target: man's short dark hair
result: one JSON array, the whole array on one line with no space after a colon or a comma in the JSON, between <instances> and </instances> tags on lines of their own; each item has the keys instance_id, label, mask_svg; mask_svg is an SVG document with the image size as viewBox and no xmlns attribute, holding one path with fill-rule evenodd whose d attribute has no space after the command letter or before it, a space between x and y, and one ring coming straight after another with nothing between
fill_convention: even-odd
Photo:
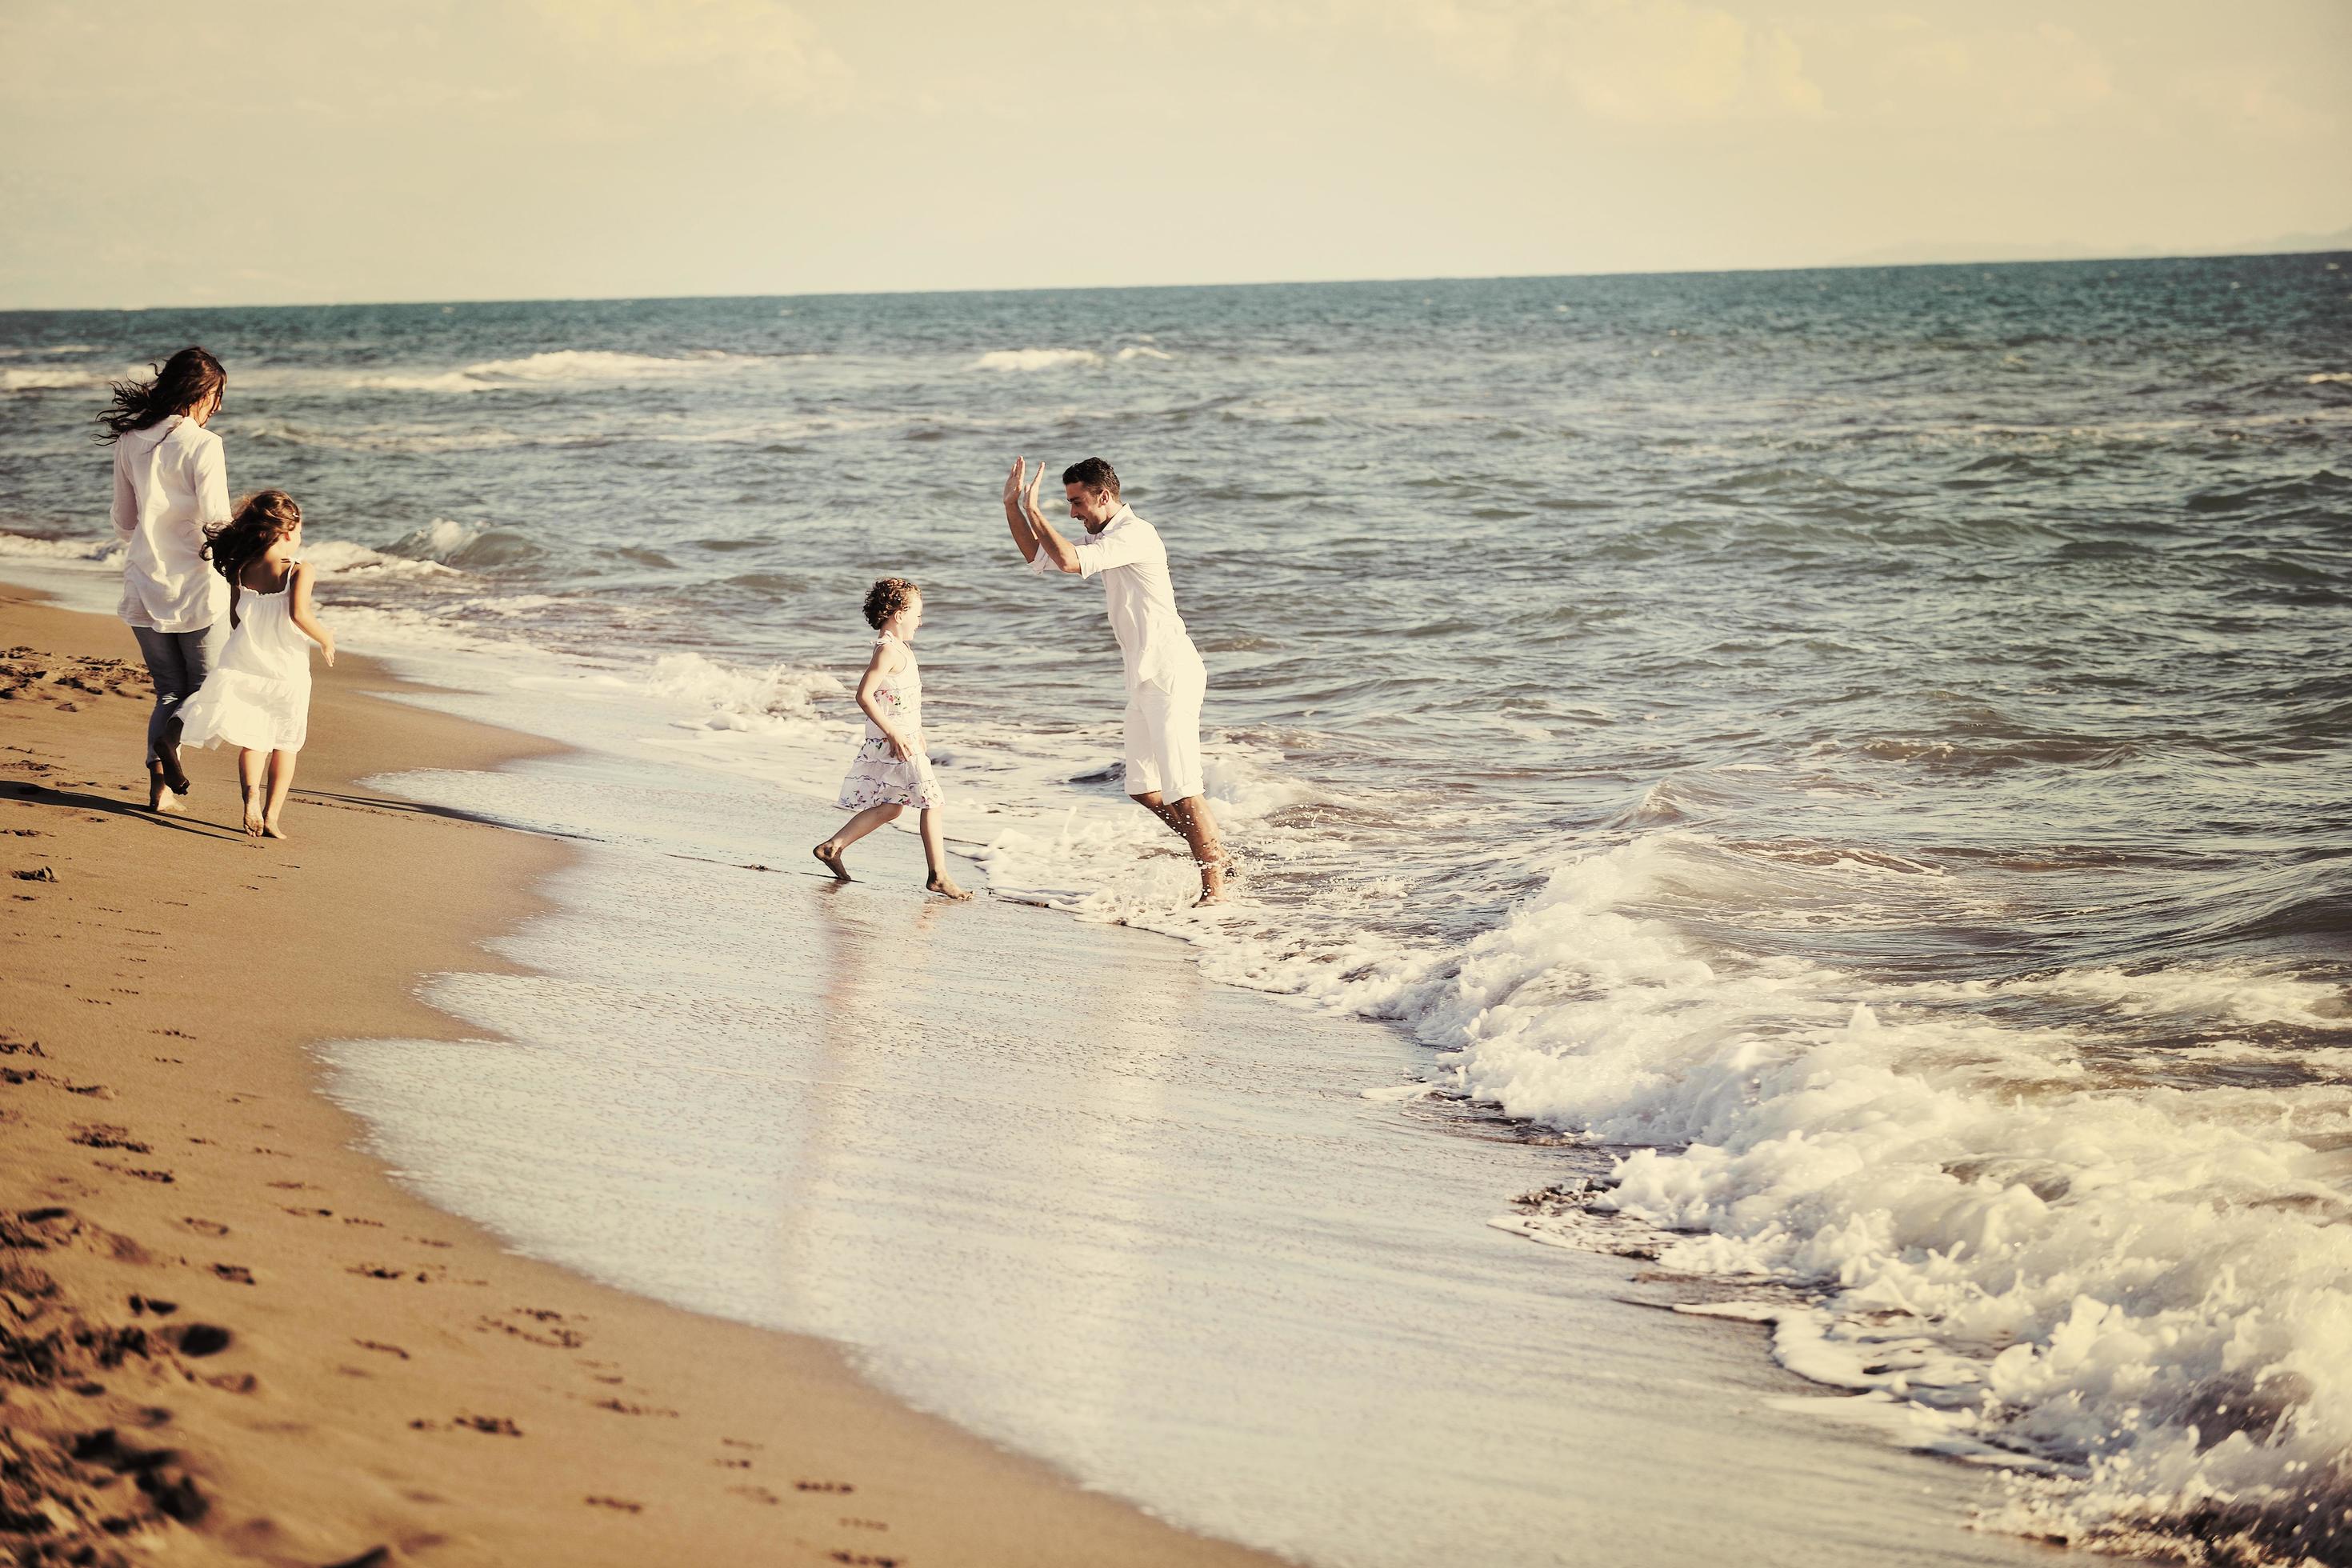
<instances>
[{"instance_id":1,"label":"man's short dark hair","mask_svg":"<svg viewBox=\"0 0 2352 1568\"><path fill-rule=\"evenodd\" d=\"M1120 485L1118 476L1109 463L1102 458L1090 457L1066 468L1062 477L1066 485L1076 484L1090 489L1106 492L1115 500L1120 497Z\"/></svg>"}]
</instances>

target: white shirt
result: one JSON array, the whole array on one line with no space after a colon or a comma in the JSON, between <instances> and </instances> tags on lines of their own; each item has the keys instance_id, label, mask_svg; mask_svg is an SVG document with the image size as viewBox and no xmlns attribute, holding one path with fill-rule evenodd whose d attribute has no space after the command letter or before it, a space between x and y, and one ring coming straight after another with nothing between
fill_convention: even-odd
<instances>
[{"instance_id":1,"label":"white shirt","mask_svg":"<svg viewBox=\"0 0 2352 1568\"><path fill-rule=\"evenodd\" d=\"M127 547L121 617L131 626L166 632L200 631L227 616L228 584L201 556L205 525L224 523L230 518L221 438L183 416L173 416L154 426L123 435L116 440L112 525Z\"/></svg>"},{"instance_id":2,"label":"white shirt","mask_svg":"<svg viewBox=\"0 0 2352 1568\"><path fill-rule=\"evenodd\" d=\"M1130 692L1146 682L1172 688L1205 670L1175 605L1165 548L1155 529L1124 505L1100 531L1071 540L1082 577L1100 576L1105 589L1108 619L1121 650L1126 685ZM1057 571L1043 544L1030 564L1035 574Z\"/></svg>"}]
</instances>

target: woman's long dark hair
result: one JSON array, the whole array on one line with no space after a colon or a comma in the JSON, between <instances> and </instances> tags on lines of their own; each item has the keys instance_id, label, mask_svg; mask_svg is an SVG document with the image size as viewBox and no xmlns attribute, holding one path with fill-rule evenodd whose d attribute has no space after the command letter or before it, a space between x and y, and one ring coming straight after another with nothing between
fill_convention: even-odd
<instances>
[{"instance_id":1,"label":"woman's long dark hair","mask_svg":"<svg viewBox=\"0 0 2352 1568\"><path fill-rule=\"evenodd\" d=\"M218 361L204 348L192 346L173 353L149 380L114 383L110 405L97 416L106 429L97 439L110 443L126 434L149 427L173 415L192 414L214 395L225 391L226 374Z\"/></svg>"},{"instance_id":2,"label":"woman's long dark hair","mask_svg":"<svg viewBox=\"0 0 2352 1568\"><path fill-rule=\"evenodd\" d=\"M245 565L266 552L276 541L291 533L302 522L300 508L291 496L279 489L264 489L244 500L229 521L207 528L203 552L224 577L236 584Z\"/></svg>"}]
</instances>

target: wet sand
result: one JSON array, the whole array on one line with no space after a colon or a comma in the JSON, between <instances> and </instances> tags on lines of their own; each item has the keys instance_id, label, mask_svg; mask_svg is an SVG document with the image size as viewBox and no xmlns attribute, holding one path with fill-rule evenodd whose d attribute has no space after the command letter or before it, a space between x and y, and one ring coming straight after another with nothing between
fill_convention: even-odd
<instances>
[{"instance_id":1,"label":"wet sand","mask_svg":"<svg viewBox=\"0 0 2352 1568\"><path fill-rule=\"evenodd\" d=\"M416 998L422 974L500 970L479 944L543 909L533 885L566 862L565 845L386 795L353 781L413 768L481 769L549 749L527 738L371 696L398 684L363 658L319 672L309 744L279 843L239 833L233 754L190 756L197 788L182 818L146 814L139 759L148 687L121 626L0 589L0 1545L23 1562L346 1563L1200 1563L1265 1561L1242 1549L1189 1535L889 1399L860 1379L825 1342L726 1322L627 1295L506 1251L494 1237L410 1196L360 1144L360 1125L320 1094L310 1043L330 1038L462 1039L474 1033Z\"/></svg>"}]
</instances>

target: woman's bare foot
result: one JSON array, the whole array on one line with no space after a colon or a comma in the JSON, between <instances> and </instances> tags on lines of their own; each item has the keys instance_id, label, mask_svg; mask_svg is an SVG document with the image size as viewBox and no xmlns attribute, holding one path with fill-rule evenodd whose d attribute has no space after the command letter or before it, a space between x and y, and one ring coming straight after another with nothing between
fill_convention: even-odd
<instances>
[{"instance_id":1,"label":"woman's bare foot","mask_svg":"<svg viewBox=\"0 0 2352 1568\"><path fill-rule=\"evenodd\" d=\"M171 815L179 814L184 810L178 796L172 789L161 770L151 763L150 769L150 791L148 808L155 813Z\"/></svg>"},{"instance_id":2,"label":"woman's bare foot","mask_svg":"<svg viewBox=\"0 0 2352 1568\"><path fill-rule=\"evenodd\" d=\"M246 791L243 822L244 829L249 837L258 837L263 836L267 826L260 803L260 792L257 789Z\"/></svg>"},{"instance_id":3,"label":"woman's bare foot","mask_svg":"<svg viewBox=\"0 0 2352 1568\"><path fill-rule=\"evenodd\" d=\"M275 819L265 819L261 830L261 836L268 838L284 839L289 837Z\"/></svg>"},{"instance_id":4,"label":"woman's bare foot","mask_svg":"<svg viewBox=\"0 0 2352 1568\"><path fill-rule=\"evenodd\" d=\"M812 854L833 873L836 879L845 882L852 880L842 857L841 849L835 841L828 840L813 847Z\"/></svg>"},{"instance_id":5,"label":"woman's bare foot","mask_svg":"<svg viewBox=\"0 0 2352 1568\"><path fill-rule=\"evenodd\" d=\"M945 875L934 874L926 882L927 890L950 900L967 900L974 897L971 892L962 889Z\"/></svg>"}]
</instances>

